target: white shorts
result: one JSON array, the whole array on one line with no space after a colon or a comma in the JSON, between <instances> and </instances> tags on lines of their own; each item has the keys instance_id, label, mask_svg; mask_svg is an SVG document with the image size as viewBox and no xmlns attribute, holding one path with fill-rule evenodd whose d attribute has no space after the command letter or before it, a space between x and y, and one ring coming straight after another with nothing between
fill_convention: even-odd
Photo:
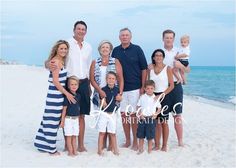
<instances>
[{"instance_id":1,"label":"white shorts","mask_svg":"<svg viewBox=\"0 0 236 168\"><path fill-rule=\"evenodd\" d=\"M101 112L100 117L99 115L98 121L96 127L99 132L106 132L115 134L116 132L116 113L112 113L110 114L105 112Z\"/></svg>"},{"instance_id":2,"label":"white shorts","mask_svg":"<svg viewBox=\"0 0 236 168\"><path fill-rule=\"evenodd\" d=\"M140 98L140 93L139 89L135 89L137 90L127 91L123 92L121 104L120 102L120 110L121 112L125 112L127 107L129 106L127 105L130 105L128 109L129 112L133 112L136 111L136 107L138 102L139 96Z\"/></svg>"},{"instance_id":3,"label":"white shorts","mask_svg":"<svg viewBox=\"0 0 236 168\"><path fill-rule=\"evenodd\" d=\"M78 136L79 134L79 121L78 116L76 119L68 118L66 116L64 126L64 135L67 136Z\"/></svg>"}]
</instances>

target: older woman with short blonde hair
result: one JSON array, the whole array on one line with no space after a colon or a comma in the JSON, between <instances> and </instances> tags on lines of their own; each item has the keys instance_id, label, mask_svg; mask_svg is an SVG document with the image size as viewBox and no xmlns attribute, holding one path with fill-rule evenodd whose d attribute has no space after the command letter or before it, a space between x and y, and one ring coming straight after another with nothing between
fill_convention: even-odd
<instances>
[{"instance_id":1,"label":"older woman with short blonde hair","mask_svg":"<svg viewBox=\"0 0 236 168\"><path fill-rule=\"evenodd\" d=\"M113 46L111 42L106 40L102 40L104 41L101 41L98 47L98 50L100 55L97 59L92 61L92 63L90 67L90 77L91 83L94 88L93 100L93 104L97 107L101 106L100 105L100 98L102 98L107 97L102 89L102 87L106 86L106 74L110 71L116 72L120 94L121 96L123 92L124 83L122 67L120 63L117 59L111 57L111 53L113 49Z\"/></svg>"}]
</instances>

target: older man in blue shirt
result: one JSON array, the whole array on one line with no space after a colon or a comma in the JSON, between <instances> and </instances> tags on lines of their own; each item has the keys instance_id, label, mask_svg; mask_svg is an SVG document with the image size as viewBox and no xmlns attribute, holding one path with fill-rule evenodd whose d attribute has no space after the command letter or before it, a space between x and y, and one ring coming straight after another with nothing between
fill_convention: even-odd
<instances>
[{"instance_id":1,"label":"older man in blue shirt","mask_svg":"<svg viewBox=\"0 0 236 168\"><path fill-rule=\"evenodd\" d=\"M137 138L136 134L137 130L137 118L135 114L137 103L139 97L144 91L144 84L146 80L147 74L147 62L143 51L140 46L131 43L132 33L128 28L124 28L120 30L119 38L121 42L120 46L115 47L112 54L112 57L117 58L120 62L122 66L124 79L124 91L122 96L123 98L121 102L121 112L123 128L125 133L126 142L122 145L127 148L131 145L130 130L131 125L133 135L133 139L132 150L138 150L137 143ZM127 113L126 109L129 109L129 112Z\"/></svg>"}]
</instances>

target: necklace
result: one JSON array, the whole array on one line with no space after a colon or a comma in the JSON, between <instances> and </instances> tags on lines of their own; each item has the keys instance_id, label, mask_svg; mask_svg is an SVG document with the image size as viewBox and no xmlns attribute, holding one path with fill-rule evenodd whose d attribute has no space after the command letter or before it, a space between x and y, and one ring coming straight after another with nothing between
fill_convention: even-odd
<instances>
[{"instance_id":1,"label":"necklace","mask_svg":"<svg viewBox=\"0 0 236 168\"><path fill-rule=\"evenodd\" d=\"M108 58L102 58L102 63L107 64L108 62Z\"/></svg>"}]
</instances>

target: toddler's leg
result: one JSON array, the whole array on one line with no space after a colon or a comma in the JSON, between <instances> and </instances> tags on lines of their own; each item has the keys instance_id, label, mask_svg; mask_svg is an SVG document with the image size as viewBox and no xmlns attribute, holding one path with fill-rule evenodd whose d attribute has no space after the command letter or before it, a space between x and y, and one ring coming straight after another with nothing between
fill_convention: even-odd
<instances>
[{"instance_id":1,"label":"toddler's leg","mask_svg":"<svg viewBox=\"0 0 236 168\"><path fill-rule=\"evenodd\" d=\"M107 148L107 140L108 134L107 131L104 135L103 144L103 149Z\"/></svg>"},{"instance_id":2,"label":"toddler's leg","mask_svg":"<svg viewBox=\"0 0 236 168\"><path fill-rule=\"evenodd\" d=\"M111 144L112 150L115 155L119 155L117 144L116 134L109 133L109 137L111 138Z\"/></svg>"},{"instance_id":3,"label":"toddler's leg","mask_svg":"<svg viewBox=\"0 0 236 168\"><path fill-rule=\"evenodd\" d=\"M149 140L148 141L148 153L151 153L152 149L153 139Z\"/></svg>"},{"instance_id":4,"label":"toddler's leg","mask_svg":"<svg viewBox=\"0 0 236 168\"><path fill-rule=\"evenodd\" d=\"M70 156L73 156L73 152L72 141L72 136L66 136L66 144L68 152L69 157Z\"/></svg>"},{"instance_id":5,"label":"toddler's leg","mask_svg":"<svg viewBox=\"0 0 236 168\"><path fill-rule=\"evenodd\" d=\"M106 150L110 151L114 150L112 147L112 141L111 136L112 135L108 134L109 144L108 145L108 149Z\"/></svg>"},{"instance_id":6,"label":"toddler's leg","mask_svg":"<svg viewBox=\"0 0 236 168\"><path fill-rule=\"evenodd\" d=\"M143 147L144 143L144 138L139 138L138 151L137 155L138 153L138 155L143 153L144 151Z\"/></svg>"},{"instance_id":7,"label":"toddler's leg","mask_svg":"<svg viewBox=\"0 0 236 168\"><path fill-rule=\"evenodd\" d=\"M179 73L180 70L178 68L174 67L172 70L173 74L177 80L177 83L182 83L182 79Z\"/></svg>"},{"instance_id":8,"label":"toddler's leg","mask_svg":"<svg viewBox=\"0 0 236 168\"><path fill-rule=\"evenodd\" d=\"M73 153L74 155L78 155L77 148L76 136L72 136L72 141Z\"/></svg>"},{"instance_id":9,"label":"toddler's leg","mask_svg":"<svg viewBox=\"0 0 236 168\"><path fill-rule=\"evenodd\" d=\"M64 134L64 139L65 143L64 147L64 151L67 151L66 140L66 136Z\"/></svg>"},{"instance_id":10,"label":"toddler's leg","mask_svg":"<svg viewBox=\"0 0 236 168\"><path fill-rule=\"evenodd\" d=\"M103 148L103 144L105 133L106 132L99 132L98 143L98 153L97 151L98 155L102 155L103 153L102 152Z\"/></svg>"},{"instance_id":11,"label":"toddler's leg","mask_svg":"<svg viewBox=\"0 0 236 168\"><path fill-rule=\"evenodd\" d=\"M184 71L180 70L180 74L182 79L183 79L183 84L185 85L187 83L185 73Z\"/></svg>"}]
</instances>

